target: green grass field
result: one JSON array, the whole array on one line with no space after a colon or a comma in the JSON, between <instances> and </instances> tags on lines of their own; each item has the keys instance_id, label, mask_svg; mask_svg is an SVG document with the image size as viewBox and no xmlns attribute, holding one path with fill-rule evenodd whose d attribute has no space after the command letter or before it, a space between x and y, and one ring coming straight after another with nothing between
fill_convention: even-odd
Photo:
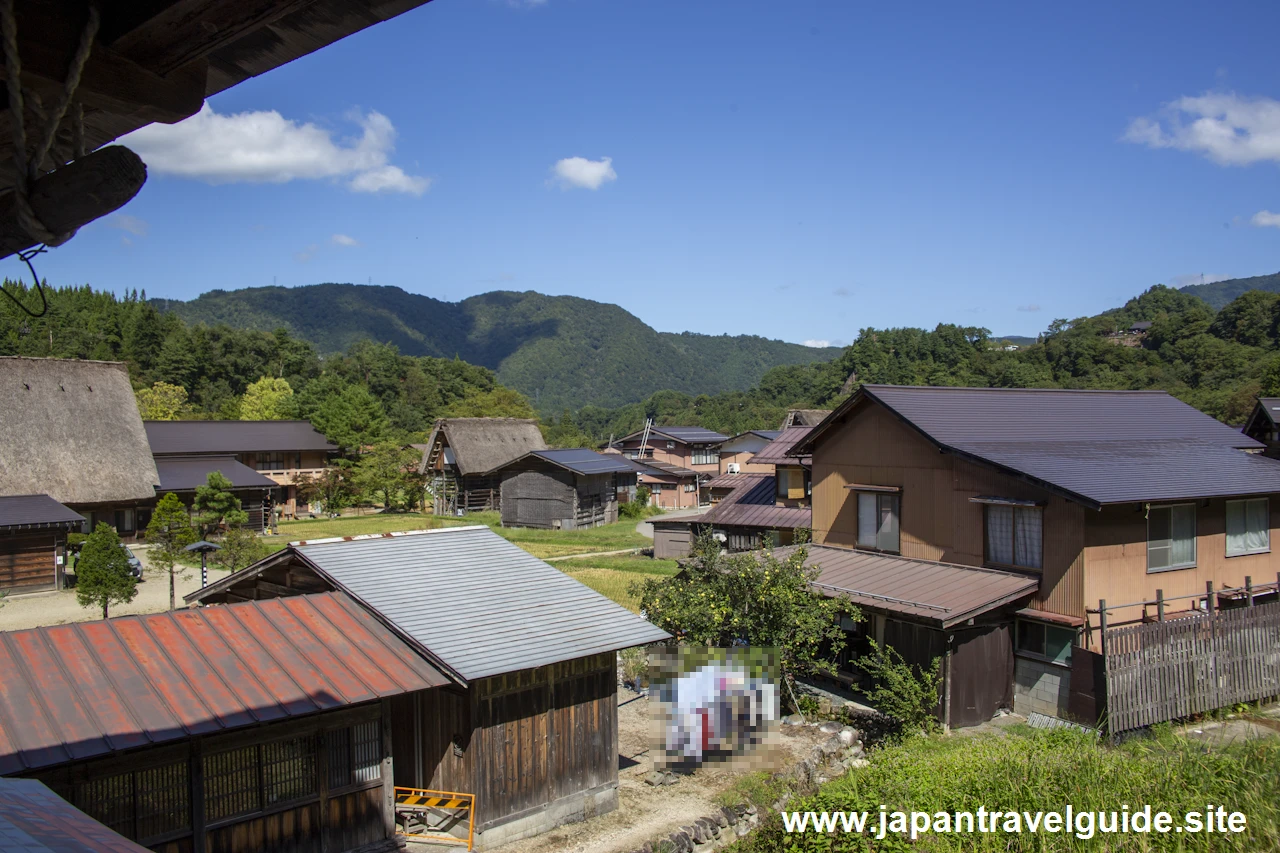
<instances>
[{"instance_id":1,"label":"green grass field","mask_svg":"<svg viewBox=\"0 0 1280 853\"><path fill-rule=\"evenodd\" d=\"M638 599L629 592L630 585L642 580L647 576L671 576L678 570L675 560L657 560L641 555L636 556L588 557L555 561L552 565L584 584L634 612L638 612Z\"/></svg>"}]
</instances>

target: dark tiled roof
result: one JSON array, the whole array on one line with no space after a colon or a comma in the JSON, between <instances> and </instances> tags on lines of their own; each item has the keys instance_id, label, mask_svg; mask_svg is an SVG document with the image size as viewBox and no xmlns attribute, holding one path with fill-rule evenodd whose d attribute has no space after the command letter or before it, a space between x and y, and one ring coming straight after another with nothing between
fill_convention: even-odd
<instances>
[{"instance_id":1,"label":"dark tiled roof","mask_svg":"<svg viewBox=\"0 0 1280 853\"><path fill-rule=\"evenodd\" d=\"M529 457L536 457L577 474L588 475L611 473L634 473L634 467L617 454L603 454L587 449L536 450L494 470L500 470Z\"/></svg>"},{"instance_id":2,"label":"dark tiled roof","mask_svg":"<svg viewBox=\"0 0 1280 853\"><path fill-rule=\"evenodd\" d=\"M752 436L756 436L767 441L773 441L781 434L781 430L748 430L726 439L722 444L727 444L741 438Z\"/></svg>"},{"instance_id":3,"label":"dark tiled roof","mask_svg":"<svg viewBox=\"0 0 1280 853\"><path fill-rule=\"evenodd\" d=\"M784 429L776 439L752 457L752 463L783 465L811 465L811 456L797 457L788 455L792 449L809 435L813 428L808 426L800 426Z\"/></svg>"},{"instance_id":4,"label":"dark tiled roof","mask_svg":"<svg viewBox=\"0 0 1280 853\"><path fill-rule=\"evenodd\" d=\"M810 508L781 507L775 505L776 481L774 475L764 474L739 474L742 483L701 518L700 523L726 526L783 529L807 528L811 526L811 512Z\"/></svg>"},{"instance_id":5,"label":"dark tiled roof","mask_svg":"<svg viewBox=\"0 0 1280 853\"><path fill-rule=\"evenodd\" d=\"M650 441L655 437L668 439L687 444L718 443L725 441L730 437L702 427L690 426L654 426L650 432ZM624 441L641 438L644 431L638 431L619 440Z\"/></svg>"},{"instance_id":6,"label":"dark tiled roof","mask_svg":"<svg viewBox=\"0 0 1280 853\"><path fill-rule=\"evenodd\" d=\"M229 454L255 452L321 451L333 452L338 449L306 421L281 420L277 421L146 421L144 424L153 455Z\"/></svg>"},{"instance_id":7,"label":"dark tiled roof","mask_svg":"<svg viewBox=\"0 0 1280 853\"><path fill-rule=\"evenodd\" d=\"M1275 428L1280 422L1280 398L1259 398L1244 428L1244 432L1251 432L1260 426L1262 429ZM1257 424L1259 417L1265 426Z\"/></svg>"},{"instance_id":8,"label":"dark tiled roof","mask_svg":"<svg viewBox=\"0 0 1280 853\"><path fill-rule=\"evenodd\" d=\"M6 496L0 497L0 528L17 528L54 526L76 524L85 521L83 517L47 495Z\"/></svg>"},{"instance_id":9,"label":"dark tiled roof","mask_svg":"<svg viewBox=\"0 0 1280 853\"><path fill-rule=\"evenodd\" d=\"M910 617L944 629L1006 604L1024 599L1038 590L1039 580L1031 576L995 570L915 559L823 545L809 545L805 566L816 566L820 569L815 585L824 595L846 595L857 604ZM775 554L784 559L791 554L796 546L775 549Z\"/></svg>"},{"instance_id":10,"label":"dark tiled roof","mask_svg":"<svg viewBox=\"0 0 1280 853\"><path fill-rule=\"evenodd\" d=\"M294 717L443 685L448 680L383 624L342 593L323 593L0 633L0 741L0 776L169 741Z\"/></svg>"},{"instance_id":11,"label":"dark tiled roof","mask_svg":"<svg viewBox=\"0 0 1280 853\"><path fill-rule=\"evenodd\" d=\"M194 457L161 457L156 459L156 466L160 476L160 491L191 491L206 484L208 475L217 470L230 480L233 488L274 488L277 484L265 476L240 463L230 456L198 456Z\"/></svg>"},{"instance_id":12,"label":"dark tiled roof","mask_svg":"<svg viewBox=\"0 0 1280 853\"><path fill-rule=\"evenodd\" d=\"M623 456L623 460L633 470L640 474L650 476L675 479L683 479L694 478L698 476L698 472L686 468L652 460L641 461Z\"/></svg>"},{"instance_id":13,"label":"dark tiled roof","mask_svg":"<svg viewBox=\"0 0 1280 853\"><path fill-rule=\"evenodd\" d=\"M1029 478L1085 505L1280 492L1280 462L1242 451L1262 449L1262 444L1161 391L1094 391L1047 389L987 389L866 385L794 450L809 450L855 406L870 400L882 404L941 448Z\"/></svg>"}]
</instances>

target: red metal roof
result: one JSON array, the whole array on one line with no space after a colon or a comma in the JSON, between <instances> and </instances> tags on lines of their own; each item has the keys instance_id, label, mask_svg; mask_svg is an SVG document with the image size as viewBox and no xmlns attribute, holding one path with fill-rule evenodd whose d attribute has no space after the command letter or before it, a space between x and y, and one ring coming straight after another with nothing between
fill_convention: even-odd
<instances>
[{"instance_id":1,"label":"red metal roof","mask_svg":"<svg viewBox=\"0 0 1280 853\"><path fill-rule=\"evenodd\" d=\"M0 633L0 776L196 735L293 717L442 685L447 678L343 593L334 592Z\"/></svg>"},{"instance_id":2,"label":"red metal roof","mask_svg":"<svg viewBox=\"0 0 1280 853\"><path fill-rule=\"evenodd\" d=\"M147 849L97 822L55 794L41 782L33 779L0 779L0 850L27 853L147 853Z\"/></svg>"}]
</instances>

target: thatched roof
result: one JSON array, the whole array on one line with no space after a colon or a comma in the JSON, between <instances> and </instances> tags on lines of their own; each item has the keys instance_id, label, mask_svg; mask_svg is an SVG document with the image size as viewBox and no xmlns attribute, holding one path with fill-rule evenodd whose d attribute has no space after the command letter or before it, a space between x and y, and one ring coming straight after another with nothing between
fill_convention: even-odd
<instances>
[{"instance_id":1,"label":"thatched roof","mask_svg":"<svg viewBox=\"0 0 1280 853\"><path fill-rule=\"evenodd\" d=\"M70 506L152 499L159 478L125 366L121 363L38 358L0 357L0 495L46 494Z\"/></svg>"},{"instance_id":2,"label":"thatched roof","mask_svg":"<svg viewBox=\"0 0 1280 853\"><path fill-rule=\"evenodd\" d=\"M482 474L499 467L531 451L548 449L535 420L508 418L449 418L438 420L428 441L429 448L433 449L440 443L452 451L454 466L460 475ZM428 450L424 455L420 471L425 474L432 451Z\"/></svg>"},{"instance_id":3,"label":"thatched roof","mask_svg":"<svg viewBox=\"0 0 1280 853\"><path fill-rule=\"evenodd\" d=\"M789 410L780 428L784 430L788 428L805 426L810 427L818 425L826 416L830 414L832 410L802 409Z\"/></svg>"}]
</instances>

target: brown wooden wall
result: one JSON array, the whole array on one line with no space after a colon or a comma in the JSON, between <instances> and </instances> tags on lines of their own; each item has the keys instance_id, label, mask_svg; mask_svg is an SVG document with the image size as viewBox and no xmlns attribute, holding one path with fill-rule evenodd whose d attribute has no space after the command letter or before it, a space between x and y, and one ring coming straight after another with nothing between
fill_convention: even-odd
<instances>
[{"instance_id":1,"label":"brown wooden wall","mask_svg":"<svg viewBox=\"0 0 1280 853\"><path fill-rule=\"evenodd\" d=\"M0 534L0 590L14 590L29 591L54 588L57 580L56 554L61 535L50 531L36 533Z\"/></svg>"},{"instance_id":2,"label":"brown wooden wall","mask_svg":"<svg viewBox=\"0 0 1280 853\"><path fill-rule=\"evenodd\" d=\"M391 715L396 785L476 794L478 831L540 809L557 799L617 781L616 657L612 652L523 671L474 682L465 692L433 690L391 700Z\"/></svg>"}]
</instances>

